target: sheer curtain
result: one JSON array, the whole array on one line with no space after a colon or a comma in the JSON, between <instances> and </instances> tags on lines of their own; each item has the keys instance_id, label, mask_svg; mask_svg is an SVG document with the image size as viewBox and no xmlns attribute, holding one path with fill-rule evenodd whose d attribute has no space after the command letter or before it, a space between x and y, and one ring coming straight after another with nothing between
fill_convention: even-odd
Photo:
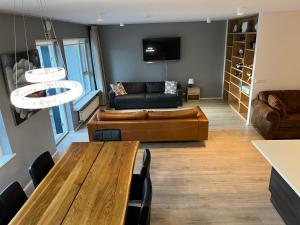
<instances>
[{"instance_id":1,"label":"sheer curtain","mask_svg":"<svg viewBox=\"0 0 300 225\"><path fill-rule=\"evenodd\" d=\"M100 90L102 93L102 104L106 104L107 102L107 90L105 72L103 63L103 59L101 47L99 32L99 30L97 26L91 26L90 33L90 41L91 47L92 59L94 70L96 81L97 90Z\"/></svg>"}]
</instances>

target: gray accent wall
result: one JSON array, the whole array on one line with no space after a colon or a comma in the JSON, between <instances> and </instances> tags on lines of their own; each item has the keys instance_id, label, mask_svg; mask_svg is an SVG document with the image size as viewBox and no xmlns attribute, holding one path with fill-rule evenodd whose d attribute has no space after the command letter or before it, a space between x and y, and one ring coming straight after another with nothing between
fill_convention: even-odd
<instances>
[{"instance_id":1,"label":"gray accent wall","mask_svg":"<svg viewBox=\"0 0 300 225\"><path fill-rule=\"evenodd\" d=\"M56 150L56 145L54 139L48 110L41 110L26 121L18 126L15 126L14 119L10 107L10 101L5 86L2 72L0 72L0 109L2 113L12 152L17 155L6 164L0 168L0 191L11 182L16 181L20 182L23 187L31 180L28 173L28 168L35 158L41 153L45 151L49 151L53 154ZM0 13L0 27L1 31L0 36L0 54L14 52L13 31L13 16L11 15ZM83 25L54 21L55 29L60 43L62 37L67 38L81 38L88 37L88 27ZM27 30L30 48L35 48L35 40L44 39L40 18L26 17ZM21 17L17 17L17 51L22 51L26 50L24 37L23 24Z\"/></svg>"},{"instance_id":2,"label":"gray accent wall","mask_svg":"<svg viewBox=\"0 0 300 225\"><path fill-rule=\"evenodd\" d=\"M226 21L213 21L212 23L200 22L165 23L149 24L126 25L123 27L116 25L104 25L99 27L106 75L110 83L114 82L151 81L174 80L178 81L184 86L186 85L188 78L193 77L197 85L201 87L201 98L207 98L222 97L222 90L226 25ZM158 62L150 64L143 61L142 42L142 38L169 37L174 37L177 36L181 37L181 59L177 61Z\"/></svg>"}]
</instances>

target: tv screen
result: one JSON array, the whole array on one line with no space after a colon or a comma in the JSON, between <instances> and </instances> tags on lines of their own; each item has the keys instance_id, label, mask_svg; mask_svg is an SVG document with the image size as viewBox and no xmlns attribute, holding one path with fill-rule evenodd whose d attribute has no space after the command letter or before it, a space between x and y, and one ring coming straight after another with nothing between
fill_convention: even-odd
<instances>
[{"instance_id":1,"label":"tv screen","mask_svg":"<svg viewBox=\"0 0 300 225\"><path fill-rule=\"evenodd\" d=\"M174 37L172 38L159 38L143 39L143 55L144 61L150 62L153 61L174 60L179 60L180 58L180 37Z\"/></svg>"}]
</instances>

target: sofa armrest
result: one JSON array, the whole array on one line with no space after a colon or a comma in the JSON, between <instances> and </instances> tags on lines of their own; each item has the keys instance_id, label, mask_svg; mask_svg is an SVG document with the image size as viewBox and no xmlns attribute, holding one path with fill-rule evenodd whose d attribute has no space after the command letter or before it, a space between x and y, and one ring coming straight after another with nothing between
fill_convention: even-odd
<instances>
[{"instance_id":1,"label":"sofa armrest","mask_svg":"<svg viewBox=\"0 0 300 225\"><path fill-rule=\"evenodd\" d=\"M259 129L264 138L268 139L272 139L272 132L279 128L280 122L280 116L279 112L273 109L268 105L261 101L257 99L256 99L252 101L253 111L252 120L253 126Z\"/></svg>"},{"instance_id":2,"label":"sofa armrest","mask_svg":"<svg viewBox=\"0 0 300 225\"><path fill-rule=\"evenodd\" d=\"M178 106L182 106L183 104L183 91L181 87L181 85L178 85L176 93L178 100Z\"/></svg>"},{"instance_id":3,"label":"sofa armrest","mask_svg":"<svg viewBox=\"0 0 300 225\"><path fill-rule=\"evenodd\" d=\"M115 100L114 102L115 98L115 94L113 90L112 89L108 92L109 106L111 108L115 108Z\"/></svg>"}]
</instances>

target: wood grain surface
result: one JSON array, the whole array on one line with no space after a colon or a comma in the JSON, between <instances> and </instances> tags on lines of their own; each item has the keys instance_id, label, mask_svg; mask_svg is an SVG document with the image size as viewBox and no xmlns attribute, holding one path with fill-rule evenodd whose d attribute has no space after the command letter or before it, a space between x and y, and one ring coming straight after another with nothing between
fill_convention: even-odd
<instances>
[{"instance_id":1,"label":"wood grain surface","mask_svg":"<svg viewBox=\"0 0 300 225\"><path fill-rule=\"evenodd\" d=\"M77 218L86 219L90 225L92 220L98 225L100 220L111 221L110 217L121 217L119 224L123 224L125 216L131 177L134 164L135 158L139 143L137 142L90 142L88 143L72 143L64 155L41 183L11 222L10 224L60 224L75 220L71 218L76 215L77 224L83 224ZM90 202L97 203L101 203L105 206L101 208L89 207L85 206ZM119 223L104 223L117 225ZM76 214L72 213L76 208ZM82 218L88 216L90 218ZM108 207L113 204L113 207ZM97 189L100 187L104 189Z\"/></svg>"}]
</instances>

